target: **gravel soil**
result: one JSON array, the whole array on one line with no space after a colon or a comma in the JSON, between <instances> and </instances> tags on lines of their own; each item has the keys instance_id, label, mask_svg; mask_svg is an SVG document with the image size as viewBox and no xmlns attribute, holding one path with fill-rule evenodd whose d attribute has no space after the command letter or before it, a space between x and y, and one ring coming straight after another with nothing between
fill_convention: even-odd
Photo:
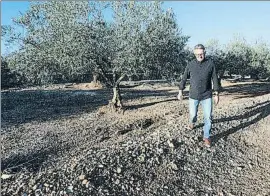
<instances>
[{"instance_id":1,"label":"gravel soil","mask_svg":"<svg viewBox=\"0 0 270 196\"><path fill-rule=\"evenodd\" d=\"M203 116L200 105L198 115L198 121L194 130L189 131L187 127L188 117L188 88L185 92L185 98L182 102L177 100L177 87L166 84L154 84L148 83L140 85L122 87L122 94L124 101L124 110L120 112L114 112L107 105L113 94L109 89L84 89L61 86L46 88L1 91L1 98L1 195L118 195L137 195L141 196L162 195L201 195L236 196L240 195L255 196L270 195L270 83L257 82L247 83L227 83L223 82L223 90L220 97L220 103L213 108L213 125L211 134L212 146L208 148L204 146L202 140Z\"/></svg>"}]
</instances>

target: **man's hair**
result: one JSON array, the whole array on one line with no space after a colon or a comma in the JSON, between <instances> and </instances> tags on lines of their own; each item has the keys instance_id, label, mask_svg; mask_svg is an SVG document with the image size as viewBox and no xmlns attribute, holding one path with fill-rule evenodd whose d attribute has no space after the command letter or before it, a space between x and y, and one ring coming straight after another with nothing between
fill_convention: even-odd
<instances>
[{"instance_id":1,"label":"man's hair","mask_svg":"<svg viewBox=\"0 0 270 196\"><path fill-rule=\"evenodd\" d=\"M201 49L205 50L205 48L202 44L198 44L196 45L195 45L194 49Z\"/></svg>"}]
</instances>

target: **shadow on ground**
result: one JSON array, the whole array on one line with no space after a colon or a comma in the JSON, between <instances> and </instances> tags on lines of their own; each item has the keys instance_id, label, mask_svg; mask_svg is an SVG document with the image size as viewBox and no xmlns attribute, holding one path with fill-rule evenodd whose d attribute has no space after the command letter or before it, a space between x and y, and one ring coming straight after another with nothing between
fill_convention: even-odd
<instances>
[{"instance_id":1,"label":"shadow on ground","mask_svg":"<svg viewBox=\"0 0 270 196\"><path fill-rule=\"evenodd\" d=\"M112 97L112 93L111 89L100 89L96 90L30 90L24 91L2 92L1 95L1 105L2 111L1 115L2 127L36 121L47 121L79 114L91 112L97 109L101 106L104 106L108 104ZM177 94L169 91L170 90L160 90L154 89L146 90L122 88L121 93L124 101L126 101L141 98L150 98L163 97L167 100L149 103L144 103L137 105L127 106L127 109L136 109L153 105L162 102L177 100L176 99ZM237 84L233 86L226 87L223 89L224 95L229 94L236 94L237 99L247 97L255 97L270 93L269 83L255 83L253 84ZM185 99L188 99L188 92L184 91L185 95Z\"/></svg>"},{"instance_id":2,"label":"shadow on ground","mask_svg":"<svg viewBox=\"0 0 270 196\"><path fill-rule=\"evenodd\" d=\"M169 99L158 101L148 103L133 105L125 106L125 110L133 110L142 108L152 106L156 104L161 103L173 101L177 101L177 99L175 98L169 98Z\"/></svg>"},{"instance_id":3,"label":"shadow on ground","mask_svg":"<svg viewBox=\"0 0 270 196\"><path fill-rule=\"evenodd\" d=\"M250 119L248 118L255 117L251 120L249 120L242 123L235 127L232 127L224 131L213 136L212 137L213 144L217 142L222 138L226 140L229 135L241 130L255 123L256 123L262 119L267 117L270 113L270 101L265 101L252 106L246 108L248 111L243 114L239 115L231 116L224 118L219 119L215 119L213 120L213 124L227 122L235 120L242 121L245 119ZM253 98L264 95L269 94L270 94L270 83L250 83L246 84L237 84L233 86L229 86L224 88L223 91L222 96L226 97L228 95L232 95L236 98L234 99L249 98ZM201 123L196 126L196 128L202 128L205 124Z\"/></svg>"},{"instance_id":4,"label":"shadow on ground","mask_svg":"<svg viewBox=\"0 0 270 196\"><path fill-rule=\"evenodd\" d=\"M1 106L2 110L1 117L2 127L18 124L26 123L34 121L47 121L78 114L92 112L102 106L108 105L109 101L112 97L112 91L109 89L100 89L96 90L36 90L5 92L1 92ZM148 90L126 89L122 89L122 96L124 101L140 98L150 97L171 96L175 96L175 93L170 93L166 90ZM144 106L136 106L140 108Z\"/></svg>"},{"instance_id":5,"label":"shadow on ground","mask_svg":"<svg viewBox=\"0 0 270 196\"><path fill-rule=\"evenodd\" d=\"M267 83L254 83L242 84L238 84L231 86L225 87L222 91L226 93L224 94L235 94L236 96L236 98L234 99L249 98L256 97L264 95L270 93L270 84L269 82Z\"/></svg>"},{"instance_id":6,"label":"shadow on ground","mask_svg":"<svg viewBox=\"0 0 270 196\"><path fill-rule=\"evenodd\" d=\"M251 107L247 107L248 111L243 114L239 115L232 116L224 118L219 119L215 119L213 122L213 124L217 123L221 123L235 120L239 121L243 121L244 119L248 119L252 117L254 117L254 118L245 122L241 123L237 126L236 127L232 127L225 131L217 134L212 137L213 143L215 143L222 138L223 138L226 140L229 135L237 132L249 126L258 122L264 118L266 118L270 113L270 101L267 101L260 103Z\"/></svg>"},{"instance_id":7,"label":"shadow on ground","mask_svg":"<svg viewBox=\"0 0 270 196\"><path fill-rule=\"evenodd\" d=\"M14 154L7 158L2 157L1 166L1 171L5 170L11 173L16 173L26 169L27 170L31 172L38 172L42 166L43 165L47 162L47 160L54 158L57 158L62 154L68 151L72 147L70 143L64 142L59 142L57 138L57 136L52 133L52 135L48 135L45 137L49 138L48 143L44 144L43 146L39 146L38 149L36 148L33 149L24 154L18 153L19 154ZM48 167L48 164L44 166Z\"/></svg>"}]
</instances>

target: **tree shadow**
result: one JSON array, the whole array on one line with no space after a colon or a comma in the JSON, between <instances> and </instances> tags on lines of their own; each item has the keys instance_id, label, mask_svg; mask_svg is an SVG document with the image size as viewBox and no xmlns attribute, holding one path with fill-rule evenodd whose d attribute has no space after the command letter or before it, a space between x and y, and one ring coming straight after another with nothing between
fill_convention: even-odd
<instances>
[{"instance_id":1,"label":"tree shadow","mask_svg":"<svg viewBox=\"0 0 270 196\"><path fill-rule=\"evenodd\" d=\"M176 98L177 94L173 92L169 92L169 90L159 90L153 89L149 90L133 89L124 89L120 92L122 92L122 98L127 100L131 100L140 98L149 97L155 97L170 96L168 97L175 96Z\"/></svg>"},{"instance_id":2,"label":"tree shadow","mask_svg":"<svg viewBox=\"0 0 270 196\"><path fill-rule=\"evenodd\" d=\"M15 173L19 172L23 170L26 170L30 172L38 172L42 166L46 161L50 159L57 158L62 154L65 153L72 148L71 144L67 143L59 143L56 135L48 135L49 140L47 144L43 146L38 149L29 150L29 152L25 154L20 154L20 153L13 155L6 159L2 157L1 164L1 171L7 170L10 173Z\"/></svg>"},{"instance_id":3,"label":"tree shadow","mask_svg":"<svg viewBox=\"0 0 270 196\"><path fill-rule=\"evenodd\" d=\"M169 98L171 99L168 99L160 101L153 102L147 103L142 104L134 105L125 106L125 110L135 110L137 109L146 107L154 105L160 103L168 102L172 101L176 101L178 99L174 98Z\"/></svg>"},{"instance_id":4,"label":"tree shadow","mask_svg":"<svg viewBox=\"0 0 270 196\"><path fill-rule=\"evenodd\" d=\"M41 122L60 118L92 111L96 109L100 106L108 104L112 93L106 89L104 90L45 90L36 90L8 92L2 93L2 98L1 105L2 109L1 116L2 125L7 126L26 123L34 121L41 121Z\"/></svg>"},{"instance_id":5,"label":"tree shadow","mask_svg":"<svg viewBox=\"0 0 270 196\"><path fill-rule=\"evenodd\" d=\"M137 87L142 85L140 84L127 84L123 85L121 84L119 85L121 89L125 89Z\"/></svg>"},{"instance_id":6,"label":"tree shadow","mask_svg":"<svg viewBox=\"0 0 270 196\"><path fill-rule=\"evenodd\" d=\"M258 106L265 105L263 104L270 103L270 101L269 100L264 102L258 103L255 105L248 107L244 108L247 109L252 109Z\"/></svg>"},{"instance_id":7,"label":"tree shadow","mask_svg":"<svg viewBox=\"0 0 270 196\"><path fill-rule=\"evenodd\" d=\"M250 110L244 113L244 114L218 119L213 120L213 124L226 122L229 121L238 120L249 119L250 117L257 116L251 120L244 122L235 127L232 127L224 132L219 133L213 136L212 135L213 144L217 142L222 138L223 138L226 140L229 135L235 133L240 130L245 128L260 121L262 119L267 117L270 113L270 101L267 101L256 105L259 107L255 108L256 106L249 107L245 108Z\"/></svg>"},{"instance_id":8,"label":"tree shadow","mask_svg":"<svg viewBox=\"0 0 270 196\"><path fill-rule=\"evenodd\" d=\"M108 105L113 95L111 89L98 89L94 90L31 90L7 92L1 92L1 109L2 107L1 117L2 127L27 123L35 121L42 122L53 120L80 114L92 112L102 106ZM175 93L169 93L168 90L150 90L128 89L121 89L123 100L131 100L146 97L177 96Z\"/></svg>"},{"instance_id":9,"label":"tree shadow","mask_svg":"<svg viewBox=\"0 0 270 196\"><path fill-rule=\"evenodd\" d=\"M236 94L236 98L234 99L249 98L256 97L264 95L270 93L270 83L250 83L246 84L237 84L232 86L228 86L223 88L223 92L225 92L225 94Z\"/></svg>"},{"instance_id":10,"label":"tree shadow","mask_svg":"<svg viewBox=\"0 0 270 196\"><path fill-rule=\"evenodd\" d=\"M11 157L7 159L2 159L1 167L1 171L9 170L7 171L11 173L15 173L19 172L24 169L30 170L30 168L32 172L37 172L41 166L49 157L50 156L55 155L55 150L54 148L50 148L43 151L37 150L39 151L34 152L24 155L16 155Z\"/></svg>"}]
</instances>

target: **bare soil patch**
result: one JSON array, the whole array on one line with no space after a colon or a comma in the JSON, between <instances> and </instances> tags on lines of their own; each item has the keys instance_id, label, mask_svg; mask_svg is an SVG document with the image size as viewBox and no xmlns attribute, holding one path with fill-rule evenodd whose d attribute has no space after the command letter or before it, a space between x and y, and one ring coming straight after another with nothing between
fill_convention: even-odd
<instances>
[{"instance_id":1,"label":"bare soil patch","mask_svg":"<svg viewBox=\"0 0 270 196\"><path fill-rule=\"evenodd\" d=\"M17 90L2 92L2 112L1 149L2 153L1 166L2 176L1 195L144 195L270 195L270 152L268 147L269 143L270 111L270 94L269 83L263 82L252 83L238 83L225 85L221 95L220 104L214 107L214 116L212 134L213 146L209 149L204 147L202 141L202 129L203 125L202 110L199 111L198 122L195 129L191 131L187 130L188 110L188 88L185 92L185 99L181 102L176 99L178 88L167 84L148 84L123 87L122 92L125 107L122 113L113 112L106 106L113 95L109 89L94 89L86 84L49 88L45 89Z\"/></svg>"}]
</instances>

